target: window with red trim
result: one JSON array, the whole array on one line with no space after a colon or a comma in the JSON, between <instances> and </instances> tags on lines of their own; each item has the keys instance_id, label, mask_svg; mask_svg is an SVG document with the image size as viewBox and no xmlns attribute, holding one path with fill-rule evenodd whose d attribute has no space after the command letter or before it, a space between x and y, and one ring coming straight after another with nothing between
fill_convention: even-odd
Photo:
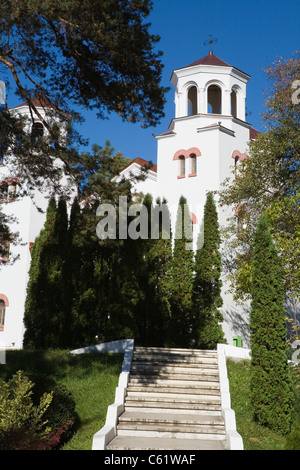
<instances>
[{"instance_id":1,"label":"window with red trim","mask_svg":"<svg viewBox=\"0 0 300 470\"><path fill-rule=\"evenodd\" d=\"M4 301L0 299L0 331L3 331L4 329L5 316L6 306Z\"/></svg>"},{"instance_id":2,"label":"window with red trim","mask_svg":"<svg viewBox=\"0 0 300 470\"><path fill-rule=\"evenodd\" d=\"M185 173L186 169L185 159L183 155L179 156L179 177L185 177Z\"/></svg>"},{"instance_id":3,"label":"window with red trim","mask_svg":"<svg viewBox=\"0 0 300 470\"><path fill-rule=\"evenodd\" d=\"M10 247L10 241L3 241L5 242L0 242L0 262L5 262L9 261Z\"/></svg>"},{"instance_id":4,"label":"window with red trim","mask_svg":"<svg viewBox=\"0 0 300 470\"><path fill-rule=\"evenodd\" d=\"M197 172L197 158L195 154L191 154L193 155L190 155L190 175L188 176L196 176Z\"/></svg>"}]
</instances>

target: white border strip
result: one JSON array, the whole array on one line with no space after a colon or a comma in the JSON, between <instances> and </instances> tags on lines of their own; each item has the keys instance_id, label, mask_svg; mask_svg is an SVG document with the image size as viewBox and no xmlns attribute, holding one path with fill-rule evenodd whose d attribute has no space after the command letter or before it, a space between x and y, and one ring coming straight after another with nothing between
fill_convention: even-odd
<instances>
[{"instance_id":1,"label":"white border strip","mask_svg":"<svg viewBox=\"0 0 300 470\"><path fill-rule=\"evenodd\" d=\"M250 359L250 350L238 347L222 344L218 344L217 347L219 371L221 399L222 413L225 423L227 445L230 450L244 450L243 441L241 436L236 430L236 426L235 413L231 406L229 383L227 373L226 357L240 360L241 359Z\"/></svg>"},{"instance_id":2,"label":"white border strip","mask_svg":"<svg viewBox=\"0 0 300 470\"><path fill-rule=\"evenodd\" d=\"M107 445L116 435L116 433L118 418L124 410L124 406L127 386L128 384L134 347L134 340L132 339L115 341L87 347L71 351L71 354L82 354L95 351L101 353L109 352L110 353L124 353L122 368L119 378L118 386L116 388L114 403L108 406L105 425L96 433L94 434L93 439L92 450L105 450Z\"/></svg>"}]
</instances>

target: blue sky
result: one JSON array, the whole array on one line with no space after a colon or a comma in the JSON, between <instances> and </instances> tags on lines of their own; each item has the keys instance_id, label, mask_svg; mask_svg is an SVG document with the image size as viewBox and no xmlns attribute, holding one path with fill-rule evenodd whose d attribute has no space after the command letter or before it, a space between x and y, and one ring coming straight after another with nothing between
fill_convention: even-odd
<instances>
[{"instance_id":1,"label":"blue sky","mask_svg":"<svg viewBox=\"0 0 300 470\"><path fill-rule=\"evenodd\" d=\"M300 0L288 0L284 2L276 0L216 0L212 1L194 0L154 0L154 8L148 19L151 24L150 31L162 37L157 47L164 52L162 59L164 65L162 84L170 87L165 108L165 117L156 128L143 129L137 124L124 123L120 118L111 115L109 121L97 121L93 113L87 114L85 124L79 127L83 134L88 137L91 144L96 143L103 145L107 137L115 149L120 151L126 156L132 158L140 157L156 163L157 142L153 136L167 131L171 120L174 116L174 90L169 81L173 70L184 66L208 54L208 48L202 44L211 35L218 40L213 49L214 54L226 62L248 73L251 77L247 87L247 110L250 114L248 120L256 129L262 130L261 114L264 108L264 88L268 85L264 69L279 56L290 58L300 47Z\"/></svg>"},{"instance_id":2,"label":"blue sky","mask_svg":"<svg viewBox=\"0 0 300 470\"><path fill-rule=\"evenodd\" d=\"M153 136L167 131L171 120L174 116L174 90L169 81L173 70L184 66L208 54L209 49L202 44L211 36L218 39L213 49L214 54L226 62L242 70L251 76L247 89L247 110L250 114L248 120L256 129L262 130L261 114L264 108L264 88L268 85L264 69L279 56L290 58L300 47L300 0L279 1L275 0L216 0L212 1L194 0L154 0L154 9L146 21L151 23L150 32L162 37L156 48L163 51L162 61L164 65L162 80L162 86L170 86L165 109L165 117L156 128L142 129L139 124L125 123L117 116L111 114L109 120L99 120L93 112L84 113L85 123L79 126L79 130L83 136L89 139L90 145L96 143L102 146L107 138L112 146L131 159L139 157L156 163L157 142Z\"/></svg>"}]
</instances>

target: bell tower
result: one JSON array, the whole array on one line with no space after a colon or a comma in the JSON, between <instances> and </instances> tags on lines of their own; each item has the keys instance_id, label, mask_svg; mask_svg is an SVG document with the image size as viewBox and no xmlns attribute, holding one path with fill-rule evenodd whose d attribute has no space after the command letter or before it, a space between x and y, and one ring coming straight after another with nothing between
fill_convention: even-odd
<instances>
[{"instance_id":1,"label":"bell tower","mask_svg":"<svg viewBox=\"0 0 300 470\"><path fill-rule=\"evenodd\" d=\"M175 69L171 76L171 82L175 90L175 116L170 123L168 132L157 136L157 189L158 193L176 206L181 195L186 198L197 220L201 222L207 191L219 191L225 179L231 178L239 160L247 155L249 142L253 137L252 126L246 120L246 87L251 76L217 57L210 51L208 55L182 68ZM195 226L194 235L198 232Z\"/></svg>"},{"instance_id":2,"label":"bell tower","mask_svg":"<svg viewBox=\"0 0 300 470\"><path fill-rule=\"evenodd\" d=\"M249 75L223 61L217 57L210 51L210 54L182 68L174 70L171 78L171 82L175 89L175 118L185 117L191 115L199 115L208 114L228 116L232 116L245 122L246 114L245 110L246 96L246 86L250 77Z\"/></svg>"}]
</instances>

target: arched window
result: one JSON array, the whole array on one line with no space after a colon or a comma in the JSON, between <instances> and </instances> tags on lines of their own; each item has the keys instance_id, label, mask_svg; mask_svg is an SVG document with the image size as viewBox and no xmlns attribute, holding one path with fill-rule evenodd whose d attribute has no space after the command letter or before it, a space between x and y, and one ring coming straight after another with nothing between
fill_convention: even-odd
<instances>
[{"instance_id":1,"label":"arched window","mask_svg":"<svg viewBox=\"0 0 300 470\"><path fill-rule=\"evenodd\" d=\"M0 202L8 202L8 185L7 181L3 180L0 184Z\"/></svg>"},{"instance_id":2,"label":"arched window","mask_svg":"<svg viewBox=\"0 0 300 470\"><path fill-rule=\"evenodd\" d=\"M217 114L221 114L222 93L220 87L216 85L210 85L207 90L207 99L208 107L207 111L208 113Z\"/></svg>"},{"instance_id":3,"label":"arched window","mask_svg":"<svg viewBox=\"0 0 300 470\"><path fill-rule=\"evenodd\" d=\"M240 162L248 158L248 155L245 153L242 154L239 150L234 150L232 154L232 158L233 158L235 162L234 165L234 170L235 178L237 178L241 176L241 171Z\"/></svg>"},{"instance_id":4,"label":"arched window","mask_svg":"<svg viewBox=\"0 0 300 470\"><path fill-rule=\"evenodd\" d=\"M1 181L0 184L0 202L6 203L9 202L13 202L16 198L18 190L19 180L19 179L14 177L12 178L7 178Z\"/></svg>"},{"instance_id":5,"label":"arched window","mask_svg":"<svg viewBox=\"0 0 300 470\"><path fill-rule=\"evenodd\" d=\"M239 157L237 156L235 157L235 161L234 170L235 178L238 178L239 176Z\"/></svg>"},{"instance_id":6,"label":"arched window","mask_svg":"<svg viewBox=\"0 0 300 470\"><path fill-rule=\"evenodd\" d=\"M0 299L0 331L2 331L4 330L5 314L6 306L4 300Z\"/></svg>"},{"instance_id":7,"label":"arched window","mask_svg":"<svg viewBox=\"0 0 300 470\"><path fill-rule=\"evenodd\" d=\"M191 154L190 157L190 176L193 176L197 174L197 158L195 154Z\"/></svg>"},{"instance_id":8,"label":"arched window","mask_svg":"<svg viewBox=\"0 0 300 470\"><path fill-rule=\"evenodd\" d=\"M0 236L0 262L5 262L9 261L10 251L10 247L11 241L7 240L1 240L2 237Z\"/></svg>"},{"instance_id":9,"label":"arched window","mask_svg":"<svg viewBox=\"0 0 300 470\"><path fill-rule=\"evenodd\" d=\"M32 126L32 128L31 135L33 140L35 140L39 138L43 137L44 129L43 124L40 122L34 122Z\"/></svg>"},{"instance_id":10,"label":"arched window","mask_svg":"<svg viewBox=\"0 0 300 470\"><path fill-rule=\"evenodd\" d=\"M247 224L248 212L245 206L241 204L236 208L235 213L236 218L237 236L238 238L242 238L244 235L244 231L246 227Z\"/></svg>"},{"instance_id":11,"label":"arched window","mask_svg":"<svg viewBox=\"0 0 300 470\"><path fill-rule=\"evenodd\" d=\"M185 170L186 172L185 165L185 158L182 154L180 157L179 155L179 177L185 177Z\"/></svg>"},{"instance_id":12,"label":"arched window","mask_svg":"<svg viewBox=\"0 0 300 470\"><path fill-rule=\"evenodd\" d=\"M237 95L235 90L232 90L231 95L231 114L233 117L237 117Z\"/></svg>"},{"instance_id":13,"label":"arched window","mask_svg":"<svg viewBox=\"0 0 300 470\"><path fill-rule=\"evenodd\" d=\"M191 86L188 91L188 116L192 115L196 115L198 113L197 104L197 90L196 86Z\"/></svg>"}]
</instances>

